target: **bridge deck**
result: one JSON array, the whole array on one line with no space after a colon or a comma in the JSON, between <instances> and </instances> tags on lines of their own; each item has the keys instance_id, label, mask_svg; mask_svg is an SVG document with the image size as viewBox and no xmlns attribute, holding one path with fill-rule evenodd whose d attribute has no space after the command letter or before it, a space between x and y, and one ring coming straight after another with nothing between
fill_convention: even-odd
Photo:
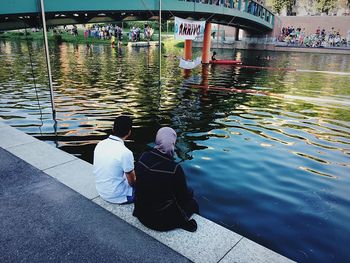
<instances>
[{"instance_id":1,"label":"bridge deck","mask_svg":"<svg viewBox=\"0 0 350 263\"><path fill-rule=\"evenodd\" d=\"M175 16L186 18L190 17L194 19L208 20L214 23L227 25L237 27L251 31L262 32L272 31L274 23L274 16L271 11L259 4L251 0L238 0L237 2L232 0L193 0L189 1L173 0L162 0L161 6L163 20L171 19ZM143 20L158 19L157 15L159 11L159 0L136 0L126 1L104 0L94 1L96 0L62 0L58 1L52 0L45 0L45 6L47 25L81 24L133 20ZM39 14L40 9L39 4L39 0L3 0L0 9L0 30L4 30L31 27L36 27L41 26Z\"/></svg>"}]
</instances>

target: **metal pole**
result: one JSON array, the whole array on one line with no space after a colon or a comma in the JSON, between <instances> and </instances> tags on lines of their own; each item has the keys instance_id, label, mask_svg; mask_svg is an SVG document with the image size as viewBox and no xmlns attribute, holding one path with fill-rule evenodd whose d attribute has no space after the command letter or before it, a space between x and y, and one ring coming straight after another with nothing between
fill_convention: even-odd
<instances>
[{"instance_id":1,"label":"metal pole","mask_svg":"<svg viewBox=\"0 0 350 263\"><path fill-rule=\"evenodd\" d=\"M46 57L46 61L48 73L48 77L50 89L51 101L52 109L52 113L55 119L56 110L55 109L54 94L53 89L52 76L50 63L49 52L47 35L47 31L45 15L44 2L44 0L40 0L41 8L42 21L43 25L44 37L45 51Z\"/></svg>"},{"instance_id":2,"label":"metal pole","mask_svg":"<svg viewBox=\"0 0 350 263\"><path fill-rule=\"evenodd\" d=\"M167 34L167 39L168 37L168 19L166 22Z\"/></svg>"},{"instance_id":3,"label":"metal pole","mask_svg":"<svg viewBox=\"0 0 350 263\"><path fill-rule=\"evenodd\" d=\"M217 47L215 48L219 48L219 43L220 29L220 24L218 24L217 29Z\"/></svg>"},{"instance_id":4,"label":"metal pole","mask_svg":"<svg viewBox=\"0 0 350 263\"><path fill-rule=\"evenodd\" d=\"M159 85L161 85L161 53L162 55L161 48L161 28L162 30L161 24L162 18L161 13L162 15L161 6L161 0L159 0Z\"/></svg>"}]
</instances>

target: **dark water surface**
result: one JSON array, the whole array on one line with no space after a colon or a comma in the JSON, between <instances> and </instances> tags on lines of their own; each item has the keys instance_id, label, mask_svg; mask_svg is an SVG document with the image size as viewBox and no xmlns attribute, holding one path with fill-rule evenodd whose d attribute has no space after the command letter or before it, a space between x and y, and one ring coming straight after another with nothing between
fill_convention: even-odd
<instances>
[{"instance_id":1,"label":"dark water surface","mask_svg":"<svg viewBox=\"0 0 350 263\"><path fill-rule=\"evenodd\" d=\"M121 57L108 46L98 45L88 48L83 45L64 44L58 45L50 44L57 112L57 126L52 119L42 43L33 42L28 46L33 60L34 80L31 71L30 58L26 42L0 42L0 115L7 123L79 157L91 163L94 146L109 134L114 116L127 111L133 115L135 128L128 146L138 157L142 151L152 144L156 130L165 124L173 127L178 133L177 154L187 174L189 185L194 188L201 208L202 215L269 248L300 262L350 262L349 240L350 236L350 56L294 53L272 53L248 51L231 51L219 52L218 57L230 58L241 57L245 65L253 65L321 71L332 71L327 73L216 66L198 68L188 75L178 68L178 61L172 55L181 54L181 50L165 48L163 52L172 56L162 58L163 86L158 88L158 51L154 48L123 49ZM256 56L273 55L273 61L256 60ZM233 90L205 88L209 86L219 88L237 88ZM349 74L337 74L333 72L346 72Z\"/></svg>"}]
</instances>

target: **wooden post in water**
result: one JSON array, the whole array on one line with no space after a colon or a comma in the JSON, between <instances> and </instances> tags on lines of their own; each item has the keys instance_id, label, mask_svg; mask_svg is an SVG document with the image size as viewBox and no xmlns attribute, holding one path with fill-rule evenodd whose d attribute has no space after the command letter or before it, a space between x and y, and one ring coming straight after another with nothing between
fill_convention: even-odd
<instances>
[{"instance_id":1,"label":"wooden post in water","mask_svg":"<svg viewBox=\"0 0 350 263\"><path fill-rule=\"evenodd\" d=\"M184 47L184 59L187 60L192 60L192 40L185 40ZM192 69L184 69L184 78L188 78L190 76L191 70Z\"/></svg>"},{"instance_id":2,"label":"wooden post in water","mask_svg":"<svg viewBox=\"0 0 350 263\"><path fill-rule=\"evenodd\" d=\"M207 22L205 27L203 43L202 58L202 63L206 64L209 63L210 59L210 55L211 37L211 23L209 22Z\"/></svg>"},{"instance_id":3,"label":"wooden post in water","mask_svg":"<svg viewBox=\"0 0 350 263\"><path fill-rule=\"evenodd\" d=\"M56 111L55 109L54 94L53 89L52 76L50 62L49 52L47 35L47 31L45 13L44 0L40 0L41 11L43 28L44 37L45 51L46 57L46 61L48 73L48 78L50 89L50 97L51 99L52 113L55 120Z\"/></svg>"},{"instance_id":4,"label":"wooden post in water","mask_svg":"<svg viewBox=\"0 0 350 263\"><path fill-rule=\"evenodd\" d=\"M192 60L192 40L185 40L184 49L184 59L187 60Z\"/></svg>"}]
</instances>

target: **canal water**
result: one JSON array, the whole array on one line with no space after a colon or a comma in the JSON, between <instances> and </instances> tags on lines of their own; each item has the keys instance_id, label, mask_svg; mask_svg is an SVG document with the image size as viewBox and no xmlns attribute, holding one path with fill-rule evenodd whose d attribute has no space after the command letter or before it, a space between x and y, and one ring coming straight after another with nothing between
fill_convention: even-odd
<instances>
[{"instance_id":1,"label":"canal water","mask_svg":"<svg viewBox=\"0 0 350 263\"><path fill-rule=\"evenodd\" d=\"M43 47L41 43L34 43L1 41L0 46L0 117L4 118L6 123L91 163L95 144L109 134L114 117L122 113L132 113L134 124L132 136L127 145L134 153L136 159L140 153L152 145L157 128L165 125L173 127L178 133L177 158L186 172L189 184L195 191L202 215L281 254L299 262L350 262L349 242L350 238L350 56L322 54L290 53L274 53L251 51L217 51L217 58L240 58L244 64L268 68L244 68L229 66L217 66L200 67L190 72L184 72L178 66L177 56L183 51L173 47L164 47L162 61L162 86L158 86L158 50L154 48L124 48L118 52L108 46L102 45L91 46L68 44L50 45L57 114L55 122L52 118ZM193 55L200 55L199 49Z\"/></svg>"}]
</instances>

